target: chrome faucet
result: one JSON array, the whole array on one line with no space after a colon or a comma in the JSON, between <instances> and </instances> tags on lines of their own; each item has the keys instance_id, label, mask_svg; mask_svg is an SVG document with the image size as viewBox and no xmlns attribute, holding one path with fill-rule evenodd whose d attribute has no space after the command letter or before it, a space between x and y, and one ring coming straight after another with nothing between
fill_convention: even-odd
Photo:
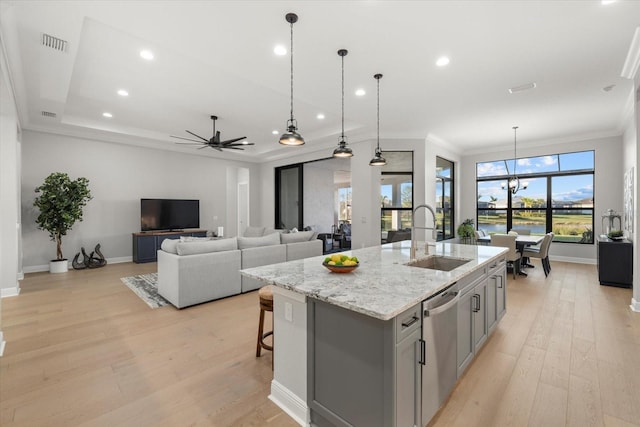
<instances>
[{"instance_id":1,"label":"chrome faucet","mask_svg":"<svg viewBox=\"0 0 640 427\"><path fill-rule=\"evenodd\" d=\"M416 250L417 244L416 229L432 230L432 239L436 234L436 216L435 212L432 207L426 204L423 204L416 206L413 212L412 218L411 237L410 260L412 261L416 260ZM415 227L415 219L416 213L420 208L424 208L431 212L433 220L433 227Z\"/></svg>"}]
</instances>

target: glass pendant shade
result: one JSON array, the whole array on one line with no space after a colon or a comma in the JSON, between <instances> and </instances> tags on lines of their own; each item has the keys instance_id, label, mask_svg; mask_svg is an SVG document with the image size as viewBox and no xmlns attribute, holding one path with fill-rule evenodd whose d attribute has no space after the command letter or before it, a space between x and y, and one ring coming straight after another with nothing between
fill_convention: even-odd
<instances>
[{"instance_id":1,"label":"glass pendant shade","mask_svg":"<svg viewBox=\"0 0 640 427\"><path fill-rule=\"evenodd\" d=\"M288 128L287 132L283 133L279 140L279 143L285 145L294 146L301 145L305 144L304 138L297 132L297 128L292 124L287 127Z\"/></svg>"},{"instance_id":2,"label":"glass pendant shade","mask_svg":"<svg viewBox=\"0 0 640 427\"><path fill-rule=\"evenodd\" d=\"M333 157L345 158L354 156L352 151L351 148L348 147L346 142L342 139L339 143L338 147L333 151Z\"/></svg>"},{"instance_id":3,"label":"glass pendant shade","mask_svg":"<svg viewBox=\"0 0 640 427\"><path fill-rule=\"evenodd\" d=\"M377 148L375 152L375 156L370 160L369 165L372 166L381 166L386 165L386 159L383 157L381 152L379 148Z\"/></svg>"},{"instance_id":4,"label":"glass pendant shade","mask_svg":"<svg viewBox=\"0 0 640 427\"><path fill-rule=\"evenodd\" d=\"M298 16L294 13L288 13L285 17L286 21L290 24L290 38L291 42L290 55L290 95L291 93L290 102L290 118L287 122L287 131L283 133L279 140L279 144L290 146L297 146L305 144L304 138L298 133L297 122L294 118L293 109L293 24L298 21Z\"/></svg>"}]
</instances>

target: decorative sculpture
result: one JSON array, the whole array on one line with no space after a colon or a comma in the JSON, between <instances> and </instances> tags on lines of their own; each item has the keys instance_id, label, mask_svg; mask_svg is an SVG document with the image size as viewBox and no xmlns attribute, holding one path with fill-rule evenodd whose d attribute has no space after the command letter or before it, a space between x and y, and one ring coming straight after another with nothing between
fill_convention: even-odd
<instances>
[{"instance_id":1,"label":"decorative sculpture","mask_svg":"<svg viewBox=\"0 0 640 427\"><path fill-rule=\"evenodd\" d=\"M105 266L107 262L100 250L101 245L97 244L94 250L90 255L87 255L84 247L81 248L81 252L77 253L72 262L73 269L97 268ZM82 253L83 258L81 262L77 261Z\"/></svg>"}]
</instances>

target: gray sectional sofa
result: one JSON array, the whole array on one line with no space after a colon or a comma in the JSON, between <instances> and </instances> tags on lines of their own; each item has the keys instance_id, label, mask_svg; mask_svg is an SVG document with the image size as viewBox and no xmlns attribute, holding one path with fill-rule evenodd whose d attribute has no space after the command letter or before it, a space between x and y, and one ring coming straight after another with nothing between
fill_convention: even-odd
<instances>
[{"instance_id":1,"label":"gray sectional sofa","mask_svg":"<svg viewBox=\"0 0 640 427\"><path fill-rule=\"evenodd\" d=\"M257 289L262 286L259 281L241 276L238 270L322 255L322 241L316 238L316 233L312 231L293 233L284 233L278 230L261 227L248 227L243 237L236 237L213 240L204 238L165 239L158 253L158 293L176 307L181 308Z\"/></svg>"}]
</instances>

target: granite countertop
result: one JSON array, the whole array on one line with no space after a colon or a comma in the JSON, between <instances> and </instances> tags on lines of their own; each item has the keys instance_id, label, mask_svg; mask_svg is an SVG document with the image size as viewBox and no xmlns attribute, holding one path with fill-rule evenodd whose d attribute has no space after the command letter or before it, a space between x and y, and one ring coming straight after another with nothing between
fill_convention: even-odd
<instances>
[{"instance_id":1,"label":"granite countertop","mask_svg":"<svg viewBox=\"0 0 640 427\"><path fill-rule=\"evenodd\" d=\"M410 241L403 241L384 245L342 252L350 256L358 256L360 267L348 274L334 274L321 265L326 256L322 256L241 270L241 274L291 291L382 320L389 320L425 299L464 277L478 268L497 259L506 252L505 248L486 246L463 245L447 243L437 243L435 247L431 246L429 254L471 259L471 261L448 272L429 269L406 266L410 259ZM424 252L425 242L419 242L418 247L417 258L427 257Z\"/></svg>"}]
</instances>

